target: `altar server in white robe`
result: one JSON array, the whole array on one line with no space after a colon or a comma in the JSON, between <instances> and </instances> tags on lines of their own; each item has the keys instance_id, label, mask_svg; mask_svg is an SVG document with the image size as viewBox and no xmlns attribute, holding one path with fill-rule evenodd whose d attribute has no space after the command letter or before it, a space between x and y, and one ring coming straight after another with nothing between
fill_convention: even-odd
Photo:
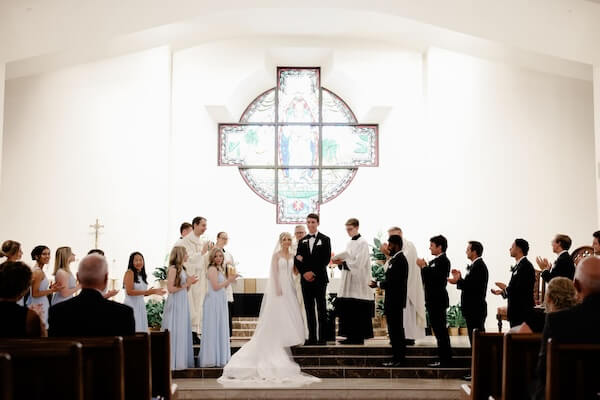
<instances>
[{"instance_id":1,"label":"altar server in white robe","mask_svg":"<svg viewBox=\"0 0 600 400\"><path fill-rule=\"evenodd\" d=\"M407 286L407 300L403 315L405 334L406 339L410 344L414 344L414 341L425 337L426 318L425 309L424 291L420 269L417 265L417 253L416 248L413 243L403 238L403 253L408 261L409 271ZM388 235L398 235L404 237L401 228L395 226L388 230ZM383 269L387 270L390 255L387 249L387 244L383 244L381 250L386 256L386 262Z\"/></svg>"},{"instance_id":2,"label":"altar server in white robe","mask_svg":"<svg viewBox=\"0 0 600 400\"><path fill-rule=\"evenodd\" d=\"M347 234L352 238L344 252L334 256L333 263L338 265L342 272L340 285L336 301L336 311L339 316L339 334L347 339L340 342L343 344L364 344L364 339L373 338L372 318L374 309L374 291L369 286L372 277L370 256L368 243L359 233L359 220L352 218L345 223Z\"/></svg>"},{"instance_id":3,"label":"altar server in white robe","mask_svg":"<svg viewBox=\"0 0 600 400\"><path fill-rule=\"evenodd\" d=\"M207 228L207 222L206 218L200 217L195 217L192 222L192 232L176 242L174 246L181 246L186 249L188 256L188 260L184 264L189 276L194 275L198 277L198 283L192 286L188 291L190 315L192 330L194 338L194 342L198 343L198 336L202 331L202 323L203 303L207 290L207 285L204 255L215 245L202 237Z\"/></svg>"}]
</instances>

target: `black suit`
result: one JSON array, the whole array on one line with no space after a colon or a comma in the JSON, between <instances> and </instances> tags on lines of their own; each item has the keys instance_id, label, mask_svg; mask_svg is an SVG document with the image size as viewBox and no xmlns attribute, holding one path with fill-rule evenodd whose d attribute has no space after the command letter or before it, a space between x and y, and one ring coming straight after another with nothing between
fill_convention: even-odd
<instances>
[{"instance_id":1,"label":"black suit","mask_svg":"<svg viewBox=\"0 0 600 400\"><path fill-rule=\"evenodd\" d=\"M565 277L569 279L573 280L575 271L575 266L573 261L570 255L565 251L559 255L551 269L542 271L541 276L545 282L550 282L553 278L558 277Z\"/></svg>"},{"instance_id":2,"label":"black suit","mask_svg":"<svg viewBox=\"0 0 600 400\"><path fill-rule=\"evenodd\" d=\"M514 267L511 279L508 286L503 292L503 297L508 298L507 312L507 316L511 327L518 325L524 322L533 311L534 305L533 290L535 282L535 273L533 265L527 258L523 257L518 264Z\"/></svg>"},{"instance_id":3,"label":"black suit","mask_svg":"<svg viewBox=\"0 0 600 400\"><path fill-rule=\"evenodd\" d=\"M394 361L402 361L405 357L405 332L403 324L403 310L406 306L407 296L408 261L402 252L399 252L390 259L388 268L385 274L385 279L379 283L379 287L385 290L384 307L384 312L386 316L388 327L388 332L392 348Z\"/></svg>"},{"instance_id":4,"label":"black suit","mask_svg":"<svg viewBox=\"0 0 600 400\"><path fill-rule=\"evenodd\" d=\"M482 258L477 258L468 269L466 276L457 282L457 287L461 292L461 307L463 315L467 323L468 332L470 342L472 339L472 333L475 328L485 333L485 321L487 314L487 308L486 297L488 282L488 269Z\"/></svg>"},{"instance_id":5,"label":"black suit","mask_svg":"<svg viewBox=\"0 0 600 400\"><path fill-rule=\"evenodd\" d=\"M329 237L319 232L318 232L314 240L312 252L310 248L310 239L311 235L304 236L298 244L297 255L302 256L302 262L295 257L295 265L301 275L309 271L315 273L315 280L309 283L302 275L301 283L309 333L308 342L324 342L327 323L326 289L328 281L327 268L331 258L331 246ZM319 334L317 339L317 317L315 314L315 305L316 305L318 316Z\"/></svg>"},{"instance_id":6,"label":"black suit","mask_svg":"<svg viewBox=\"0 0 600 400\"><path fill-rule=\"evenodd\" d=\"M428 266L422 268L421 273L424 285L425 293L425 305L429 315L430 323L436 337L438 348L438 355L442 363L447 363L451 361L451 352L450 341L447 326L447 322L446 311L449 305L449 301L448 294L446 289L447 281L450 271L450 262L445 253L441 255L429 262Z\"/></svg>"},{"instance_id":7,"label":"black suit","mask_svg":"<svg viewBox=\"0 0 600 400\"><path fill-rule=\"evenodd\" d=\"M50 307L48 320L49 328L49 336L53 337L102 336L127 336L135 334L135 324L132 307L105 299L101 293L94 289L82 289L78 296Z\"/></svg>"},{"instance_id":8,"label":"black suit","mask_svg":"<svg viewBox=\"0 0 600 400\"><path fill-rule=\"evenodd\" d=\"M550 338L553 342L575 344L600 344L600 294L594 294L585 298L582 303L568 309L547 314L539 356L536 375L535 394L533 398L540 399L544 399L544 395L546 378L546 361L547 343Z\"/></svg>"}]
</instances>

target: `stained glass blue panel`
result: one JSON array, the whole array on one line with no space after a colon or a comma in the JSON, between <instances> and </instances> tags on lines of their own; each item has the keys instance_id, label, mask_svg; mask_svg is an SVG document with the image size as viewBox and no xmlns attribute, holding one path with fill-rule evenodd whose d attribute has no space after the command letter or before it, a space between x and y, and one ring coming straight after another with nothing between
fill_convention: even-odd
<instances>
[{"instance_id":1,"label":"stained glass blue panel","mask_svg":"<svg viewBox=\"0 0 600 400\"><path fill-rule=\"evenodd\" d=\"M239 169L242 176L248 185L262 198L272 203L275 203L275 169Z\"/></svg>"},{"instance_id":2,"label":"stained glass blue panel","mask_svg":"<svg viewBox=\"0 0 600 400\"><path fill-rule=\"evenodd\" d=\"M272 89L258 96L247 108L240 120L241 123L260 123L275 122L275 89Z\"/></svg>"},{"instance_id":3,"label":"stained glass blue panel","mask_svg":"<svg viewBox=\"0 0 600 400\"><path fill-rule=\"evenodd\" d=\"M319 182L319 173L318 169L280 169L278 172L278 223L292 223L305 220L307 213L318 212Z\"/></svg>"},{"instance_id":4,"label":"stained glass blue panel","mask_svg":"<svg viewBox=\"0 0 600 400\"><path fill-rule=\"evenodd\" d=\"M322 129L322 154L324 166L373 166L377 165L377 126L324 126Z\"/></svg>"},{"instance_id":5,"label":"stained glass blue panel","mask_svg":"<svg viewBox=\"0 0 600 400\"><path fill-rule=\"evenodd\" d=\"M285 122L319 122L319 69L289 69L281 68L279 72L278 100L279 104L278 113L278 119L280 123Z\"/></svg>"},{"instance_id":6,"label":"stained glass blue panel","mask_svg":"<svg viewBox=\"0 0 600 400\"><path fill-rule=\"evenodd\" d=\"M319 130L317 126L299 125L284 125L279 127L278 150L279 164L282 166L314 166L318 165L318 159L319 153L318 148Z\"/></svg>"},{"instance_id":7,"label":"stained glass blue panel","mask_svg":"<svg viewBox=\"0 0 600 400\"><path fill-rule=\"evenodd\" d=\"M234 165L245 166L254 165L269 166L274 165L274 151L275 129L273 126L259 125L253 125L249 126L241 125L220 125L220 165Z\"/></svg>"},{"instance_id":8,"label":"stained glass blue panel","mask_svg":"<svg viewBox=\"0 0 600 400\"><path fill-rule=\"evenodd\" d=\"M356 118L348 106L336 95L326 89L322 89L322 94L323 122L328 123L357 123Z\"/></svg>"}]
</instances>

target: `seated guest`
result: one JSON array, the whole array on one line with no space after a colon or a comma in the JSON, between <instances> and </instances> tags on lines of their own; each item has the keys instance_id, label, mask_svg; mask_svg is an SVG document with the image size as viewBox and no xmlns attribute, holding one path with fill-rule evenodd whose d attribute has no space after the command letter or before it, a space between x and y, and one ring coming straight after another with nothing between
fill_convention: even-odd
<instances>
[{"instance_id":1,"label":"seated guest","mask_svg":"<svg viewBox=\"0 0 600 400\"><path fill-rule=\"evenodd\" d=\"M492 293L507 298L507 315L511 328L524 322L526 317L530 315L534 307L533 289L535 282L535 271L533 265L526 257L529 250L529 245L526 240L518 238L513 243L510 249L510 254L516 261L515 266L511 268L512 275L508 286L501 282L494 283L501 289L491 289Z\"/></svg>"},{"instance_id":2,"label":"seated guest","mask_svg":"<svg viewBox=\"0 0 600 400\"><path fill-rule=\"evenodd\" d=\"M105 258L96 254L85 256L80 262L77 277L82 289L78 296L50 307L48 324L50 328L49 335L53 337L78 336L126 336L135 334L135 323L132 308L126 305L110 301L103 297L102 292L106 287L108 279L108 268Z\"/></svg>"},{"instance_id":3,"label":"seated guest","mask_svg":"<svg viewBox=\"0 0 600 400\"><path fill-rule=\"evenodd\" d=\"M595 231L593 234L593 240L592 244L593 250L594 255L600 255L600 231Z\"/></svg>"},{"instance_id":4,"label":"seated guest","mask_svg":"<svg viewBox=\"0 0 600 400\"><path fill-rule=\"evenodd\" d=\"M0 313L2 320L2 324L0 324L0 337L35 337L46 336L46 332L40 316L34 311L22 306L17 303L29 289L32 278L32 273L29 267L25 264L21 262L16 262L8 261L0 264Z\"/></svg>"},{"instance_id":5,"label":"seated guest","mask_svg":"<svg viewBox=\"0 0 600 400\"><path fill-rule=\"evenodd\" d=\"M539 257L536 258L536 262L542 271L541 276L545 282L550 282L553 278L561 276L572 280L575 272L575 265L568 251L571 246L572 242L569 236L559 234L555 236L552 242L552 248L554 253L559 255L552 267L547 259Z\"/></svg>"},{"instance_id":6,"label":"seated guest","mask_svg":"<svg viewBox=\"0 0 600 400\"><path fill-rule=\"evenodd\" d=\"M108 290L108 285L107 288L103 290L103 297L107 299L113 297L117 294L118 294L119 290L114 289ZM92 249L88 251L87 255L97 254L106 258L105 253L102 249L95 248L97 249Z\"/></svg>"},{"instance_id":7,"label":"seated guest","mask_svg":"<svg viewBox=\"0 0 600 400\"><path fill-rule=\"evenodd\" d=\"M577 302L575 288L573 283L570 279L563 277L558 277L551 280L546 289L545 298L545 309L539 308L535 308L533 312L528 316L523 324L514 327L509 331L517 333L540 333L543 331L546 314L570 308L574 306Z\"/></svg>"},{"instance_id":8,"label":"seated guest","mask_svg":"<svg viewBox=\"0 0 600 400\"><path fill-rule=\"evenodd\" d=\"M550 338L555 342L561 343L584 344L600 344L600 338L600 283L600 258L593 256L584 258L577 266L574 280L574 284L580 303L572 308L548 314L545 323L537 368L537 378L535 384L533 399L545 399L546 359L547 343ZM591 398L590 393L585 393L586 398Z\"/></svg>"}]
</instances>

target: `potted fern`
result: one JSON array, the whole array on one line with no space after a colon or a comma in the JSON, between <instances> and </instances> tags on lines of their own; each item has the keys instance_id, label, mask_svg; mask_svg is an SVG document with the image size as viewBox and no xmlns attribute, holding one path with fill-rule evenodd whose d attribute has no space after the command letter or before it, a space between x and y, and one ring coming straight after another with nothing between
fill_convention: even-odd
<instances>
[{"instance_id":1,"label":"potted fern","mask_svg":"<svg viewBox=\"0 0 600 400\"><path fill-rule=\"evenodd\" d=\"M458 320L458 305L451 305L447 311L447 317L448 331L450 336L458 336L459 331Z\"/></svg>"},{"instance_id":2,"label":"potted fern","mask_svg":"<svg viewBox=\"0 0 600 400\"><path fill-rule=\"evenodd\" d=\"M146 307L147 315L148 325L151 331L159 331L161 328L164 308L165 300L157 300L151 299L146 303Z\"/></svg>"},{"instance_id":3,"label":"potted fern","mask_svg":"<svg viewBox=\"0 0 600 400\"><path fill-rule=\"evenodd\" d=\"M156 268L153 273L153 275L159 283L162 289L166 289L167 287L167 277L168 269L165 265L160 267Z\"/></svg>"}]
</instances>

